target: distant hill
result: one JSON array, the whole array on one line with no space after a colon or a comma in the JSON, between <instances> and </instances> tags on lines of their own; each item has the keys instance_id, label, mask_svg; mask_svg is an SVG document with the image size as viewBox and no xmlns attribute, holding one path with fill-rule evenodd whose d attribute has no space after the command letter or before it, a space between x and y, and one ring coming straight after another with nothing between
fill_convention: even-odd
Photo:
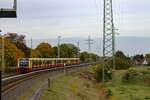
<instances>
[{"instance_id":1,"label":"distant hill","mask_svg":"<svg viewBox=\"0 0 150 100\"><path fill-rule=\"evenodd\" d=\"M121 50L126 53L124 54L131 55L137 54L141 53L139 54L144 54L149 52L150 54L150 37L117 37L116 40L116 48L117 50ZM84 41L88 39L86 38L62 38L61 41L61 43L71 43L77 45L78 40L80 43L81 52L82 51L86 51L88 50L88 46L86 41ZM100 55L102 55L102 38L91 38L94 40L93 43L92 48L92 52L97 53L99 52ZM33 39L33 47L35 48L39 43L43 42L47 42L51 44L52 46L56 46L57 44L57 39ZM30 47L31 44L30 40L28 40L26 41L28 46Z\"/></svg>"}]
</instances>

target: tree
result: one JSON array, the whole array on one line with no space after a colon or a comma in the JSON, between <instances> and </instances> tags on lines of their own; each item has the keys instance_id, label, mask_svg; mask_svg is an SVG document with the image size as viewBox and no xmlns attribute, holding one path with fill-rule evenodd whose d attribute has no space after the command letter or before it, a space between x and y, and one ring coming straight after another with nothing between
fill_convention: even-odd
<instances>
[{"instance_id":1,"label":"tree","mask_svg":"<svg viewBox=\"0 0 150 100\"><path fill-rule=\"evenodd\" d=\"M78 51L79 53L79 48L72 44L61 44L60 47L60 56L63 58L72 58L77 57ZM54 49L57 50L57 48Z\"/></svg>"},{"instance_id":2,"label":"tree","mask_svg":"<svg viewBox=\"0 0 150 100\"><path fill-rule=\"evenodd\" d=\"M122 51L117 51L115 55L115 66L116 70L128 69L128 68L132 66L132 62L130 58L125 55ZM108 66L112 68L112 67L113 63L112 65L112 60L110 60Z\"/></svg>"},{"instance_id":3,"label":"tree","mask_svg":"<svg viewBox=\"0 0 150 100\"><path fill-rule=\"evenodd\" d=\"M141 54L142 55L138 54L134 56L133 59L134 60L138 61L142 61L144 58L145 57Z\"/></svg>"},{"instance_id":4,"label":"tree","mask_svg":"<svg viewBox=\"0 0 150 100\"><path fill-rule=\"evenodd\" d=\"M17 48L15 44L11 42L12 41L7 38L5 38L5 42L4 49L5 47L4 51L5 55L4 54L5 58L5 63L7 67L8 68L12 66L17 66L18 58L20 58L24 57L24 53L19 49ZM2 45L2 42L0 41L0 45ZM2 55L1 51L0 53L0 57ZM2 38L0 38L1 41Z\"/></svg>"},{"instance_id":5,"label":"tree","mask_svg":"<svg viewBox=\"0 0 150 100\"><path fill-rule=\"evenodd\" d=\"M30 57L33 58L42 58L42 54L36 49L31 49L30 53Z\"/></svg>"},{"instance_id":6,"label":"tree","mask_svg":"<svg viewBox=\"0 0 150 100\"><path fill-rule=\"evenodd\" d=\"M149 53L145 55L145 59L147 60L149 66L150 64L150 53Z\"/></svg>"},{"instance_id":7,"label":"tree","mask_svg":"<svg viewBox=\"0 0 150 100\"><path fill-rule=\"evenodd\" d=\"M93 53L83 52L81 53L80 54L80 58L81 62L86 62L84 63L89 62L90 62L90 58L91 56L91 61L94 62L98 61L99 60L100 62L100 57L97 55Z\"/></svg>"},{"instance_id":8,"label":"tree","mask_svg":"<svg viewBox=\"0 0 150 100\"><path fill-rule=\"evenodd\" d=\"M9 33L8 32L7 37L11 42L15 44L17 48L21 50L23 53L24 51L25 57L29 57L30 55L30 49L26 46L25 39L25 35L19 35L15 33Z\"/></svg>"},{"instance_id":9,"label":"tree","mask_svg":"<svg viewBox=\"0 0 150 100\"><path fill-rule=\"evenodd\" d=\"M57 56L57 47L55 46L51 49L53 49L53 57L56 58Z\"/></svg>"},{"instance_id":10,"label":"tree","mask_svg":"<svg viewBox=\"0 0 150 100\"><path fill-rule=\"evenodd\" d=\"M116 70L125 69L127 69L131 67L132 65L132 64L131 60L126 59L116 58L115 61L115 66Z\"/></svg>"},{"instance_id":11,"label":"tree","mask_svg":"<svg viewBox=\"0 0 150 100\"><path fill-rule=\"evenodd\" d=\"M36 50L38 50L41 54L43 58L49 58L53 57L53 50L50 44L48 43L41 43L37 46Z\"/></svg>"},{"instance_id":12,"label":"tree","mask_svg":"<svg viewBox=\"0 0 150 100\"><path fill-rule=\"evenodd\" d=\"M115 57L125 59L127 58L123 52L122 51L118 51L115 53Z\"/></svg>"},{"instance_id":13,"label":"tree","mask_svg":"<svg viewBox=\"0 0 150 100\"><path fill-rule=\"evenodd\" d=\"M149 53L145 55L146 58L150 58L150 53Z\"/></svg>"},{"instance_id":14,"label":"tree","mask_svg":"<svg viewBox=\"0 0 150 100\"><path fill-rule=\"evenodd\" d=\"M96 62L97 61L101 59L99 59L100 57L96 54L92 53L88 54L91 55L92 62Z\"/></svg>"},{"instance_id":15,"label":"tree","mask_svg":"<svg viewBox=\"0 0 150 100\"><path fill-rule=\"evenodd\" d=\"M80 58L81 62L89 62L89 57L88 52L83 52L81 53L80 54Z\"/></svg>"}]
</instances>

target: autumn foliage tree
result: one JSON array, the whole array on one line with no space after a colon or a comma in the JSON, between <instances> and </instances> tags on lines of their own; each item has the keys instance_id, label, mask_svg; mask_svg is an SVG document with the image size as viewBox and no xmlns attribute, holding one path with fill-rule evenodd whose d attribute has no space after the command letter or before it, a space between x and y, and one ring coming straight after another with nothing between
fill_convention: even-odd
<instances>
[{"instance_id":1,"label":"autumn foliage tree","mask_svg":"<svg viewBox=\"0 0 150 100\"><path fill-rule=\"evenodd\" d=\"M48 43L40 43L35 50L37 50L37 52L39 52L42 56L44 58L49 58L53 57L53 51L52 46Z\"/></svg>"},{"instance_id":2,"label":"autumn foliage tree","mask_svg":"<svg viewBox=\"0 0 150 100\"><path fill-rule=\"evenodd\" d=\"M16 47L22 51L23 53L24 51L25 57L29 57L30 55L30 50L27 46L25 42L25 35L19 35L16 33L9 33L8 32L7 37L12 43L16 45Z\"/></svg>"},{"instance_id":3,"label":"autumn foliage tree","mask_svg":"<svg viewBox=\"0 0 150 100\"><path fill-rule=\"evenodd\" d=\"M24 53L19 49L17 47L15 44L13 44L9 38L5 38L5 40L4 44L5 42L4 47L5 49L4 50L5 64L8 69L8 67L17 66L18 57L19 58L20 58L24 57ZM0 45L2 45L2 41L1 41L0 41ZM2 54L2 52L0 52L0 57ZM3 40L2 39L1 37L0 40ZM2 49L1 47L0 49Z\"/></svg>"},{"instance_id":4,"label":"autumn foliage tree","mask_svg":"<svg viewBox=\"0 0 150 100\"><path fill-rule=\"evenodd\" d=\"M31 49L30 52L30 58L42 58L42 54L40 53L41 52L36 49Z\"/></svg>"}]
</instances>

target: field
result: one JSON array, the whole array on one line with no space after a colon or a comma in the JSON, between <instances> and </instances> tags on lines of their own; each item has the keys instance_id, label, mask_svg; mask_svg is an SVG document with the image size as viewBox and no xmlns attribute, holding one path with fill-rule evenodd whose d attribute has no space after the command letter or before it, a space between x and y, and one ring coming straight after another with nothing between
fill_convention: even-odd
<instances>
[{"instance_id":1,"label":"field","mask_svg":"<svg viewBox=\"0 0 150 100\"><path fill-rule=\"evenodd\" d=\"M116 71L115 77L113 81L112 82L102 83L96 83L94 77L93 72L93 68L91 67L89 68L84 68L77 72L71 73L68 75L62 76L56 79L52 80L51 85L51 87L44 91L43 95L41 96L41 100L150 100L150 85L141 85L142 82L139 84L126 83L122 82L122 78L126 72L128 70L122 70ZM146 67L142 68L138 67L132 69L144 70Z\"/></svg>"}]
</instances>

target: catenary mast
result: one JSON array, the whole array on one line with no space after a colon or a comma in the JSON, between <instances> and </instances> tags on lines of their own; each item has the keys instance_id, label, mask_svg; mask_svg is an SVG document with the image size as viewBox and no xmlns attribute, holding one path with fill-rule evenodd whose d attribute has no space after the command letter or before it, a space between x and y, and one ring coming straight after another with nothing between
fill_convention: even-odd
<instances>
[{"instance_id":1,"label":"catenary mast","mask_svg":"<svg viewBox=\"0 0 150 100\"><path fill-rule=\"evenodd\" d=\"M113 64L113 68L115 71L115 35L114 28L113 17L113 13L112 0L104 0L104 6L103 11L104 9L103 14L104 12L103 19L103 71L102 75L103 77L102 79L104 83L106 76L105 77L105 72L104 72L106 67L107 67L108 62L110 59L111 58L112 58Z\"/></svg>"}]
</instances>

